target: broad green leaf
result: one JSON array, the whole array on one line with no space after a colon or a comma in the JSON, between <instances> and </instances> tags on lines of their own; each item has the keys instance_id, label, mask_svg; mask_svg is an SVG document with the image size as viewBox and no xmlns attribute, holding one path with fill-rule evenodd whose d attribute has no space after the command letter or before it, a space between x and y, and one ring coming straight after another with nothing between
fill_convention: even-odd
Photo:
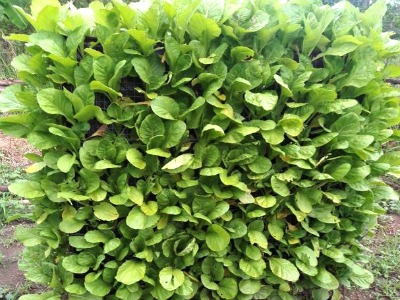
<instances>
[{"instance_id":1,"label":"broad green leaf","mask_svg":"<svg viewBox=\"0 0 400 300\"><path fill-rule=\"evenodd\" d=\"M162 86L166 79L167 75L163 75L164 73L164 65L162 64L157 56L152 56L147 58L145 57L136 57L132 59L132 65L142 81L148 84L150 90L155 90Z\"/></svg>"},{"instance_id":2,"label":"broad green leaf","mask_svg":"<svg viewBox=\"0 0 400 300\"><path fill-rule=\"evenodd\" d=\"M148 144L151 139L152 138L156 136L163 136L165 132L164 124L162 120L157 116L153 114L150 114L142 121L139 130L139 136L142 142L146 144Z\"/></svg>"},{"instance_id":3,"label":"broad green leaf","mask_svg":"<svg viewBox=\"0 0 400 300\"><path fill-rule=\"evenodd\" d=\"M262 259L257 261L244 259L240 259L239 264L240 269L246 274L252 278L257 278L261 277L264 273L266 266L265 261Z\"/></svg>"},{"instance_id":4,"label":"broad green leaf","mask_svg":"<svg viewBox=\"0 0 400 300\"><path fill-rule=\"evenodd\" d=\"M164 123L165 127L165 138L164 142L163 147L168 148L174 147L175 146L179 144L179 143L183 138L186 132L186 125L183 121L177 120L175 121L167 121Z\"/></svg>"},{"instance_id":5,"label":"broad green leaf","mask_svg":"<svg viewBox=\"0 0 400 300\"><path fill-rule=\"evenodd\" d=\"M107 93L110 98L115 100L116 99L119 97L122 97L122 94L118 92L110 87L99 81L93 80L95 81L90 82L90 89L94 91L98 91L102 92Z\"/></svg>"},{"instance_id":6,"label":"broad green leaf","mask_svg":"<svg viewBox=\"0 0 400 300\"><path fill-rule=\"evenodd\" d=\"M331 258L337 262L339 263L343 263L345 261L345 257L343 252L339 249L335 247L331 247L324 249L322 249L322 254Z\"/></svg>"},{"instance_id":7,"label":"broad green leaf","mask_svg":"<svg viewBox=\"0 0 400 300\"><path fill-rule=\"evenodd\" d=\"M318 261L314 251L310 248L306 246L301 246L294 249L293 250L297 257L302 261L308 265L314 267L316 267L318 263Z\"/></svg>"},{"instance_id":8,"label":"broad green leaf","mask_svg":"<svg viewBox=\"0 0 400 300\"><path fill-rule=\"evenodd\" d=\"M233 299L237 296L238 290L238 286L236 280L232 278L224 278L219 282L218 287L217 294L223 299Z\"/></svg>"},{"instance_id":9,"label":"broad green leaf","mask_svg":"<svg viewBox=\"0 0 400 300\"><path fill-rule=\"evenodd\" d=\"M229 222L226 226L226 228L230 233L230 237L233 239L239 238L244 236L247 232L247 227L245 223L240 219L233 219L233 220Z\"/></svg>"},{"instance_id":10,"label":"broad green leaf","mask_svg":"<svg viewBox=\"0 0 400 300\"><path fill-rule=\"evenodd\" d=\"M273 145L277 145L284 141L284 136L285 132L283 128L279 127L276 128L271 130L262 130L261 133L262 136L267 143Z\"/></svg>"},{"instance_id":11,"label":"broad green leaf","mask_svg":"<svg viewBox=\"0 0 400 300\"><path fill-rule=\"evenodd\" d=\"M142 170L145 169L146 165L146 163L143 159L143 157L142 153L138 150L134 148L130 148L126 153L127 160L135 167Z\"/></svg>"},{"instance_id":12,"label":"broad green leaf","mask_svg":"<svg viewBox=\"0 0 400 300\"><path fill-rule=\"evenodd\" d=\"M251 244L253 245L256 244L260 247L264 249L267 249L268 247L268 241L264 233L259 231L252 230L248 232L248 236Z\"/></svg>"},{"instance_id":13,"label":"broad green leaf","mask_svg":"<svg viewBox=\"0 0 400 300\"><path fill-rule=\"evenodd\" d=\"M62 115L71 120L73 116L73 109L72 104L68 98L65 95L63 91L50 88L47 89L43 89L38 92L37 96L37 100L39 105L41 109L47 113L51 114L55 114Z\"/></svg>"},{"instance_id":14,"label":"broad green leaf","mask_svg":"<svg viewBox=\"0 0 400 300\"><path fill-rule=\"evenodd\" d=\"M301 118L299 116L291 114L285 114L281 120L278 123L283 129L285 133L291 136L298 136L303 130L303 122Z\"/></svg>"},{"instance_id":15,"label":"broad green leaf","mask_svg":"<svg viewBox=\"0 0 400 300\"><path fill-rule=\"evenodd\" d=\"M257 156L257 158L251 163L248 166L251 171L257 174L262 174L267 172L271 169L272 165L271 161L267 158L265 157Z\"/></svg>"},{"instance_id":16,"label":"broad green leaf","mask_svg":"<svg viewBox=\"0 0 400 300\"><path fill-rule=\"evenodd\" d=\"M339 37L333 41L332 46L326 50L324 54L326 55L343 56L357 49L363 42L359 41L361 40L351 35L345 35Z\"/></svg>"},{"instance_id":17,"label":"broad green leaf","mask_svg":"<svg viewBox=\"0 0 400 300\"><path fill-rule=\"evenodd\" d=\"M374 275L369 271L361 267L353 262L349 260L346 260L345 264L350 268L351 275L350 276L350 280L360 287L365 289L370 287L374 280Z\"/></svg>"},{"instance_id":18,"label":"broad green leaf","mask_svg":"<svg viewBox=\"0 0 400 300\"><path fill-rule=\"evenodd\" d=\"M70 219L66 219L62 220L59 224L59 228L62 232L70 234L75 233L81 230L85 224L85 222L83 221L76 220L72 218Z\"/></svg>"},{"instance_id":19,"label":"broad green leaf","mask_svg":"<svg viewBox=\"0 0 400 300\"><path fill-rule=\"evenodd\" d=\"M209 249L213 251L221 251L228 247L228 246L230 242L230 236L228 232L223 228L217 224L213 224L208 227L206 234L206 243Z\"/></svg>"},{"instance_id":20,"label":"broad green leaf","mask_svg":"<svg viewBox=\"0 0 400 300\"><path fill-rule=\"evenodd\" d=\"M245 101L257 107L261 107L263 110L268 111L272 110L275 106L276 105L278 100L278 96L270 93L253 93L249 91L246 91L245 96Z\"/></svg>"},{"instance_id":21,"label":"broad green leaf","mask_svg":"<svg viewBox=\"0 0 400 300\"><path fill-rule=\"evenodd\" d=\"M272 272L272 273L281 278L287 281L294 282L298 281L300 275L295 265L288 260L280 258L269 258L269 265Z\"/></svg>"},{"instance_id":22,"label":"broad green leaf","mask_svg":"<svg viewBox=\"0 0 400 300\"><path fill-rule=\"evenodd\" d=\"M150 216L154 215L158 210L158 206L157 202L153 201L149 201L147 202L142 204L140 207L141 210L145 215Z\"/></svg>"},{"instance_id":23,"label":"broad green leaf","mask_svg":"<svg viewBox=\"0 0 400 300\"><path fill-rule=\"evenodd\" d=\"M221 29L218 25L214 20L210 19L199 13L195 13L190 20L189 27L189 31L192 36L197 39L201 41L205 44L207 44L213 39L217 37L221 34Z\"/></svg>"},{"instance_id":24,"label":"broad green leaf","mask_svg":"<svg viewBox=\"0 0 400 300\"><path fill-rule=\"evenodd\" d=\"M274 192L281 196L286 197L290 195L290 191L286 183L280 180L275 175L271 177L271 186Z\"/></svg>"},{"instance_id":25,"label":"broad green leaf","mask_svg":"<svg viewBox=\"0 0 400 300\"><path fill-rule=\"evenodd\" d=\"M246 279L248 280L241 280L239 283L239 289L243 294L248 295L253 295L257 293L261 288L261 284L260 281L256 280Z\"/></svg>"},{"instance_id":26,"label":"broad green leaf","mask_svg":"<svg viewBox=\"0 0 400 300\"><path fill-rule=\"evenodd\" d=\"M146 265L144 262L140 262L129 260L131 261L125 261L118 269L115 279L120 282L127 285L130 285L140 281L141 279L142 281L145 276L146 270Z\"/></svg>"},{"instance_id":27,"label":"broad green leaf","mask_svg":"<svg viewBox=\"0 0 400 300\"><path fill-rule=\"evenodd\" d=\"M94 215L99 219L105 221L112 221L118 219L119 215L117 210L112 204L105 202L101 202L100 204L93 206L94 211Z\"/></svg>"},{"instance_id":28,"label":"broad green leaf","mask_svg":"<svg viewBox=\"0 0 400 300\"><path fill-rule=\"evenodd\" d=\"M71 155L72 154L65 154L59 158L57 162L57 165L60 170L65 173L68 173L72 167L76 160L76 158L75 154Z\"/></svg>"},{"instance_id":29,"label":"broad green leaf","mask_svg":"<svg viewBox=\"0 0 400 300\"><path fill-rule=\"evenodd\" d=\"M276 198L274 196L268 195L266 196L260 196L255 198L255 202L260 206L263 208L269 208L274 206L277 202Z\"/></svg>"},{"instance_id":30,"label":"broad green leaf","mask_svg":"<svg viewBox=\"0 0 400 300\"><path fill-rule=\"evenodd\" d=\"M172 267L165 267L160 271L159 276L160 283L165 289L169 291L173 291L180 287L184 282L185 278L184 274L181 270L177 269L173 269Z\"/></svg>"},{"instance_id":31,"label":"broad green leaf","mask_svg":"<svg viewBox=\"0 0 400 300\"><path fill-rule=\"evenodd\" d=\"M338 289L339 285L339 283L335 276L324 268L318 268L318 273L315 277L311 277L311 281L315 284L325 289L329 290L333 290Z\"/></svg>"},{"instance_id":32,"label":"broad green leaf","mask_svg":"<svg viewBox=\"0 0 400 300\"><path fill-rule=\"evenodd\" d=\"M155 226L158 221L160 218L160 216L156 214L150 215L152 216L147 216L146 214L141 211L140 207L134 207L129 213L126 219L126 222L129 227L133 229L144 229L149 228Z\"/></svg>"},{"instance_id":33,"label":"broad green leaf","mask_svg":"<svg viewBox=\"0 0 400 300\"><path fill-rule=\"evenodd\" d=\"M252 58L254 55L254 50L244 46L238 46L231 49L231 56L237 61L246 60L244 59Z\"/></svg>"},{"instance_id":34,"label":"broad green leaf","mask_svg":"<svg viewBox=\"0 0 400 300\"><path fill-rule=\"evenodd\" d=\"M17 238L24 246L29 247L40 245L42 242L43 237L37 231L37 230L30 228L25 228L21 226L18 226L15 233Z\"/></svg>"},{"instance_id":35,"label":"broad green leaf","mask_svg":"<svg viewBox=\"0 0 400 300\"><path fill-rule=\"evenodd\" d=\"M179 106L177 102L173 99L169 97L165 96L159 96L157 97L151 101L151 108L154 113L161 118L170 120L174 120L178 117L179 113Z\"/></svg>"},{"instance_id":36,"label":"broad green leaf","mask_svg":"<svg viewBox=\"0 0 400 300\"><path fill-rule=\"evenodd\" d=\"M119 168L122 166L114 164L111 162L107 160L100 160L95 163L93 168L96 170L103 170L108 169Z\"/></svg>"},{"instance_id":37,"label":"broad green leaf","mask_svg":"<svg viewBox=\"0 0 400 300\"><path fill-rule=\"evenodd\" d=\"M87 279L91 273L90 273L84 278L86 279L84 285L87 290L92 294L96 296L103 297L109 294L111 290L111 285L103 280L102 278L98 278L92 281L88 281Z\"/></svg>"},{"instance_id":38,"label":"broad green leaf","mask_svg":"<svg viewBox=\"0 0 400 300\"><path fill-rule=\"evenodd\" d=\"M280 241L284 236L284 232L283 230L277 221L272 221L268 223L268 230L271 235L275 240Z\"/></svg>"},{"instance_id":39,"label":"broad green leaf","mask_svg":"<svg viewBox=\"0 0 400 300\"><path fill-rule=\"evenodd\" d=\"M78 274L83 274L87 272L89 270L90 264L81 264L79 255L69 255L71 256L64 257L62 261L62 266L68 271ZM86 261L81 261L84 262Z\"/></svg>"},{"instance_id":40,"label":"broad green leaf","mask_svg":"<svg viewBox=\"0 0 400 300\"><path fill-rule=\"evenodd\" d=\"M38 198L42 197L46 195L39 182L24 180L22 181L18 181L9 185L9 191L14 194L24 198Z\"/></svg>"},{"instance_id":41,"label":"broad green leaf","mask_svg":"<svg viewBox=\"0 0 400 300\"><path fill-rule=\"evenodd\" d=\"M296 259L295 263L298 269L303 273L310 276L314 276L318 274L318 268L316 267L311 266L308 264L298 259Z\"/></svg>"},{"instance_id":42,"label":"broad green leaf","mask_svg":"<svg viewBox=\"0 0 400 300\"><path fill-rule=\"evenodd\" d=\"M63 36L57 33L53 32L45 31L41 31L43 32L37 32L30 35L29 38L30 43L31 43L40 47L45 51L49 53L58 55L62 57L66 57L65 40Z\"/></svg>"},{"instance_id":43,"label":"broad green leaf","mask_svg":"<svg viewBox=\"0 0 400 300\"><path fill-rule=\"evenodd\" d=\"M162 169L163 170L169 173L179 173L189 168L193 162L194 161L193 154L183 154L173 159L163 166Z\"/></svg>"}]
</instances>

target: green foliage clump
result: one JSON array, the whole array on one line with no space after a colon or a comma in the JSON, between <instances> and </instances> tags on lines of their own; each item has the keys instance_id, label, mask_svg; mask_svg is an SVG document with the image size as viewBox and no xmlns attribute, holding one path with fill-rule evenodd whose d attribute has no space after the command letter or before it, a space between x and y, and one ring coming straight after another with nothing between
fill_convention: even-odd
<instances>
[{"instance_id":1,"label":"green foliage clump","mask_svg":"<svg viewBox=\"0 0 400 300\"><path fill-rule=\"evenodd\" d=\"M363 13L346 3L333 9L316 1L297 0L287 3L263 0L257 1L157 1L126 4L116 0L106 5L95 1L85 10L61 5L55 0L32 2L31 14L22 12L37 31L29 35L11 35L9 39L26 42L26 53L16 58L13 63L25 85L11 87L1 97L1 110L14 113L0 118L0 129L11 135L27 138L43 155L28 155L32 162L29 179L12 184L9 190L34 202L37 226L19 230L18 237L27 246L25 263L21 265L29 279L48 284L57 292L75 299L302 299L310 289L314 299L340 299L339 285L368 287L373 275L356 263L360 248L358 239L374 225L381 210L376 201L383 198L397 198L396 193L379 178L385 174L399 175L400 152L384 154L381 145L399 134L390 127L399 123L399 90L385 83L384 78L397 75L399 67L384 64L385 59L400 53L400 43L382 31L381 20L386 9L384 1L379 1ZM29 257L40 267L33 267Z\"/></svg>"}]
</instances>

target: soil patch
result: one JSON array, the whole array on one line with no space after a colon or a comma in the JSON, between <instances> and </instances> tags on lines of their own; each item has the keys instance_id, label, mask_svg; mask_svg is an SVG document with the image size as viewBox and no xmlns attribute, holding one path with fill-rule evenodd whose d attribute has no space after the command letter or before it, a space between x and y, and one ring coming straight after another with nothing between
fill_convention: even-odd
<instances>
[{"instance_id":1,"label":"soil patch","mask_svg":"<svg viewBox=\"0 0 400 300\"><path fill-rule=\"evenodd\" d=\"M18 262L20 258L20 255L23 249L23 245L19 244L14 237L15 230L18 225L9 225L0 229L0 258L1 256L0 265L0 287L14 291L21 287L25 282L25 278L23 274L18 267Z\"/></svg>"},{"instance_id":2,"label":"soil patch","mask_svg":"<svg viewBox=\"0 0 400 300\"><path fill-rule=\"evenodd\" d=\"M27 159L23 156L27 153L38 153L38 151L28 144L26 140L22 139L15 138L7 136L0 132L0 164L7 165L11 167L17 167L26 166L32 163Z\"/></svg>"}]
</instances>

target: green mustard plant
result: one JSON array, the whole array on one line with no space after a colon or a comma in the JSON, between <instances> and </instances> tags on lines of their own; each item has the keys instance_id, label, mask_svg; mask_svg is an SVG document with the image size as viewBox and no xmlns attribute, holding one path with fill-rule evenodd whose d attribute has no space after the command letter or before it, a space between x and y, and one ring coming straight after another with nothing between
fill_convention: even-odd
<instances>
[{"instance_id":1,"label":"green mustard plant","mask_svg":"<svg viewBox=\"0 0 400 300\"><path fill-rule=\"evenodd\" d=\"M10 87L0 97L1 111L10 113L0 119L0 129L11 135L25 138L42 153L27 155L34 163L28 168L29 178L12 184L9 191L31 200L35 207L36 226L18 230L17 235L27 248L22 266L28 279L47 284L54 289L53 300L68 294L69 299L304 299L309 292L314 299L340 299L339 285L368 287L373 280L373 274L356 262L360 252L359 240L376 222L376 216L384 210L376 203L382 198L397 199L397 194L380 179L383 174L400 175L400 151L382 152L382 145L400 134L392 129L399 121L399 91L384 80L399 73L399 67L385 64L387 59L400 53L400 43L382 31L381 21L386 9L384 1L378 1L363 13L345 1L331 8L317 1L231 0L157 0L126 4L119 0L106 4L91 2L88 8L76 9L70 4L62 6L55 0L33 0L30 13L19 10L36 30L31 35L11 34L8 39L25 42L27 52L17 57L13 64L24 84Z\"/></svg>"}]
</instances>

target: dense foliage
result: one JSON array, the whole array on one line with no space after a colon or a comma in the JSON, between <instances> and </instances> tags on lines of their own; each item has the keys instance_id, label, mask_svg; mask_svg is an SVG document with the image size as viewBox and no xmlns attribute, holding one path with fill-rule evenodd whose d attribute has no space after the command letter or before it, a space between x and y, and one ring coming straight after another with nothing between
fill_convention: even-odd
<instances>
[{"instance_id":1,"label":"dense foliage","mask_svg":"<svg viewBox=\"0 0 400 300\"><path fill-rule=\"evenodd\" d=\"M373 281L372 274L356 263L360 250L359 240L375 224L376 215L383 210L375 203L377 199L398 197L379 177L384 174L399 175L400 152L383 154L382 145L399 134L390 128L399 122L399 91L384 82L386 77L399 75L399 67L384 64L385 59L400 53L400 43L382 31L381 20L386 10L384 1L379 1L363 13L348 4L333 9L316 1L297 0L286 3L275 1L217 1L211 0L142 2L128 5L116 0L105 6L100 2L92 2L86 10L61 5L55 0L34 0L29 14L23 13L37 31L29 35L13 34L10 39L26 42L26 53L16 58L13 64L26 84L10 87L0 97L1 111L13 113L0 118L0 129L11 135L25 137L42 155L28 154L33 163L27 170L31 177L9 186L13 193L31 200L35 207L36 227L18 230L18 237L27 247L21 267L29 279L48 284L54 289L54 299L65 292L73 299L304 299L306 291L312 290L313 299L340 299L339 285L367 287Z\"/></svg>"},{"instance_id":2,"label":"dense foliage","mask_svg":"<svg viewBox=\"0 0 400 300\"><path fill-rule=\"evenodd\" d=\"M385 2L388 3L388 8L386 13L383 19L383 27L385 31L390 31L394 32L397 39L400 37L400 0L389 0ZM362 11L364 11L371 5L376 1L373 0L349 0L350 3ZM323 0L322 3L333 5L340 2L340 0Z\"/></svg>"}]
</instances>

